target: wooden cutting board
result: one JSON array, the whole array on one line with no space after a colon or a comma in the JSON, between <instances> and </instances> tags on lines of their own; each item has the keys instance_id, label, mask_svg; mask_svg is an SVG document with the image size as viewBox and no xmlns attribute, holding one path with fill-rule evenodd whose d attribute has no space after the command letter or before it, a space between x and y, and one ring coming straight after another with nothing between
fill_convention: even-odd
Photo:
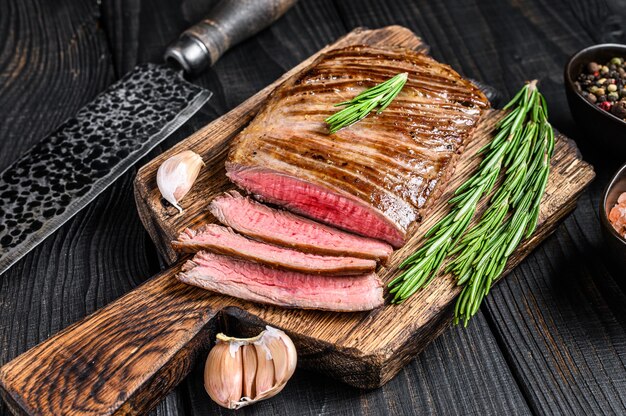
<instances>
[{"instance_id":1,"label":"wooden cutting board","mask_svg":"<svg viewBox=\"0 0 626 416\"><path fill-rule=\"evenodd\" d=\"M389 305L367 313L337 313L291 310L245 302L179 283L175 278L180 262L116 301L13 360L0 370L1 393L14 412L26 414L103 414L144 412L155 404L188 374L197 359L204 359L217 326L227 322L229 330L251 335L267 324L283 329L292 337L298 349L300 366L317 370L357 387L372 388L385 384L409 361L450 324L452 307L459 290L450 276L439 277L402 305ZM216 120L139 170L135 183L135 195L141 218L160 251L172 263L177 259L169 244L183 228L214 220L207 210L208 201L217 194L233 187L226 179L223 164L231 139L253 118L268 95L278 84L307 66L316 54L227 114ZM574 208L578 196L594 177L593 168L581 160L574 143L558 134L549 183L541 208L539 225L534 236L522 244L510 259L506 272L512 269L558 225L559 221ZM446 213L445 202L456 187L468 177L479 161L471 156L488 140L501 112L492 110L484 118L458 164L454 179L433 211L401 250L396 251L389 264L379 272L385 283L392 279L400 261L419 246L422 234ZM195 186L181 203L185 211L182 215L162 201L155 182L156 169L166 158L188 148L200 154L206 163ZM393 26L377 30L356 30L319 52L354 44L422 48L421 40L406 28Z\"/></svg>"}]
</instances>

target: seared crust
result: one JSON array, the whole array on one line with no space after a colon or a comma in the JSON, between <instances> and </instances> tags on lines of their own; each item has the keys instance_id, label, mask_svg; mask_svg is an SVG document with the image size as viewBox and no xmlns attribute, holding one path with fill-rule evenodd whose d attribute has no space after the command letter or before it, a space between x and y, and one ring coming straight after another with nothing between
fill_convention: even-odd
<instances>
[{"instance_id":1,"label":"seared crust","mask_svg":"<svg viewBox=\"0 0 626 416\"><path fill-rule=\"evenodd\" d=\"M323 54L309 68L276 89L259 114L236 139L230 151L227 166L242 168L263 168L310 182L341 195L348 195L370 206L394 227L406 232L410 225L421 218L430 198L440 194L451 173L454 160L475 129L482 112L490 104L480 90L449 67L423 54L402 48L382 49L366 46L353 46ZM354 125L329 136L324 119L336 111L334 104L350 99L362 91L401 72L408 72L408 80L404 89L383 113L371 115Z\"/></svg>"}]
</instances>

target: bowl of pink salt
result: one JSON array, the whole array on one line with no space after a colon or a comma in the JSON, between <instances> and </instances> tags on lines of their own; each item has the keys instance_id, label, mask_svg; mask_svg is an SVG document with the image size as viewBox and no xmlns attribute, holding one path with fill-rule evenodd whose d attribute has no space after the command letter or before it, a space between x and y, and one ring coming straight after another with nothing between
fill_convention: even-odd
<instances>
[{"instance_id":1,"label":"bowl of pink salt","mask_svg":"<svg viewBox=\"0 0 626 416\"><path fill-rule=\"evenodd\" d=\"M626 271L626 163L617 172L607 186L600 204L600 217L603 231L609 251L619 267Z\"/></svg>"}]
</instances>

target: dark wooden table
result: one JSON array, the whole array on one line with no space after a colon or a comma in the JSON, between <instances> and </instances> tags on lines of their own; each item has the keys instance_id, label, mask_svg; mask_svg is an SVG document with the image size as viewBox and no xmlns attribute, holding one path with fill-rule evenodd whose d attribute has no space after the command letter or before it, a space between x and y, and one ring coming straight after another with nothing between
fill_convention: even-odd
<instances>
[{"instance_id":1,"label":"dark wooden table","mask_svg":"<svg viewBox=\"0 0 626 416\"><path fill-rule=\"evenodd\" d=\"M626 414L626 271L613 268L605 254L597 212L600 194L615 166L586 146L567 108L561 72L568 55L587 45L603 42L626 42L626 0L371 1L303 0L279 22L225 55L217 65L195 81L216 93L202 111L137 166L238 104L321 47L357 26L378 27L391 24L406 25L432 45L432 54L464 74L495 86L509 98L527 79L538 78L548 101L553 125L579 142L585 158L595 165L598 175L570 218L494 290L467 329L450 328L384 388L361 392L314 373L299 370L281 395L245 410L245 414L279 415L286 414ZM215 1L180 0L5 0L0 3L0 170L138 62L158 61L166 44L207 12ZM136 167L0 278L0 365L135 287L160 269L157 254L135 211L131 188ZM229 413L213 404L202 389L201 362L193 373L153 411L157 415Z\"/></svg>"}]
</instances>

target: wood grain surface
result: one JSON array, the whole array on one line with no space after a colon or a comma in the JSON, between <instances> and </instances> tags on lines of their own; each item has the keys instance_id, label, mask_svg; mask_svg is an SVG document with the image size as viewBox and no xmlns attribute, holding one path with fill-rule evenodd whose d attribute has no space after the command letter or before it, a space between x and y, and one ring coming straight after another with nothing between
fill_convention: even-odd
<instances>
[{"instance_id":1,"label":"wood grain surface","mask_svg":"<svg viewBox=\"0 0 626 416\"><path fill-rule=\"evenodd\" d=\"M582 196L574 213L506 279L496 286L468 329L449 328L393 380L380 389L365 392L350 388L317 373L299 370L281 395L242 411L250 415L301 414L381 415L418 414L623 414L626 410L626 339L624 306L626 302L624 271L613 268L604 250L597 213L601 191L615 169L583 138L567 108L561 75L566 58L578 49L599 42L626 42L626 3L622 0L500 0L489 2L446 0L440 2L392 0L387 1L303 0L272 27L224 55L215 67L193 81L215 92L213 99L183 128L153 152L153 156L244 101L321 47L358 26L379 27L392 24L406 25L433 46L432 55L468 76L493 85L509 98L527 78L537 77L550 106L550 119L559 130L577 140L583 154L596 168L597 178ZM187 27L200 20L216 1L196 0L103 0L99 9L93 1L61 0L53 3L9 0L0 3L0 139L2 166L6 166L22 152L136 63L160 60L165 46ZM4 363L141 283L160 268L156 252L133 210L132 171L0 279L0 363ZM200 363L184 383L154 409L156 415L232 414L212 403L203 391ZM14 71L19 60L24 62L22 69Z\"/></svg>"},{"instance_id":2,"label":"wood grain surface","mask_svg":"<svg viewBox=\"0 0 626 416\"><path fill-rule=\"evenodd\" d=\"M80 413L103 414L142 412L149 409L186 376L196 358L206 354L214 315L220 312L236 321L247 336L259 331L267 324L283 329L291 336L297 347L301 367L315 369L359 388L374 388L385 384L449 324L451 307L459 290L450 276L439 278L402 305L388 305L372 312L347 314L292 310L253 304L208 292L176 282L177 265L93 315L15 359L0 369L0 381L3 396L14 412L32 415ZM141 168L135 180L136 198L141 217L157 245L164 249L184 226L210 220L206 213L207 201L230 185L224 176L223 163L228 144L256 113L260 105L282 78ZM580 193L593 178L593 169L579 158L575 145L563 136L558 136L549 182L543 202L536 234L521 245L511 258L507 272L555 228L561 218L572 210ZM423 233L447 213L447 201L456 187L470 176L481 159L472 156L492 137L491 133L502 112L492 111L484 117L457 164L455 175L444 195L405 246L394 254L387 267L378 273L386 283L397 273L397 265L420 245ZM202 156L206 165L192 191L181 203L186 213L179 216L173 207L164 204L155 183L156 170L163 160L184 148L194 150ZM354 44L369 44L377 46L420 48L423 43L406 28L392 26L376 30L355 30L328 48L332 49ZM285 77L306 69L313 56L289 72Z\"/></svg>"}]
</instances>

